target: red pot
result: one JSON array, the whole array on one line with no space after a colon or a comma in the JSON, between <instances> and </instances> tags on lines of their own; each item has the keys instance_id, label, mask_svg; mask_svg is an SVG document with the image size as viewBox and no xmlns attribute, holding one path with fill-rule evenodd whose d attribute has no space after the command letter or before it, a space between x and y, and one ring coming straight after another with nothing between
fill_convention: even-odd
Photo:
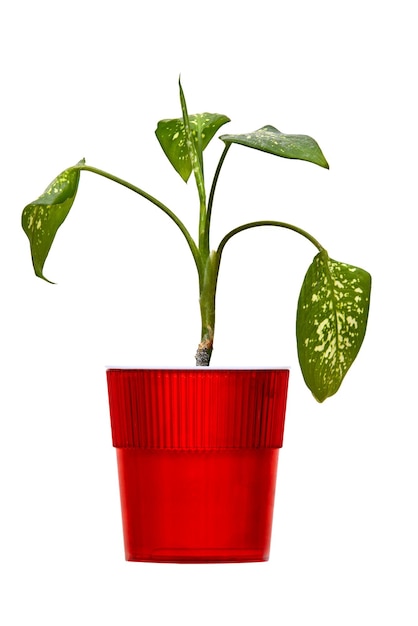
<instances>
[{"instance_id":1,"label":"red pot","mask_svg":"<svg viewBox=\"0 0 418 626\"><path fill-rule=\"evenodd\" d=\"M136 561L196 563L266 561L269 557L278 452L282 444L289 371L285 369L233 369L194 368L190 369L108 369L107 374L113 444L117 449L117 453L126 561Z\"/></svg>"}]
</instances>

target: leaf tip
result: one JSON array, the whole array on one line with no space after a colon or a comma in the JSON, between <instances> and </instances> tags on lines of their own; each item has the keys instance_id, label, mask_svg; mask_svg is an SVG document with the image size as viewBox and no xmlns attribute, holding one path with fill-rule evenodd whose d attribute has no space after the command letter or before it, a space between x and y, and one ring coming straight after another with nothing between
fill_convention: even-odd
<instances>
[{"instance_id":1,"label":"leaf tip","mask_svg":"<svg viewBox=\"0 0 418 626\"><path fill-rule=\"evenodd\" d=\"M36 261L32 256L32 260L34 272L36 276L37 277L41 279L50 284L54 284L56 283L52 281L47 278L46 277L43 272L43 263L42 266L36 262Z\"/></svg>"},{"instance_id":2,"label":"leaf tip","mask_svg":"<svg viewBox=\"0 0 418 626\"><path fill-rule=\"evenodd\" d=\"M43 275L41 277L38 273L38 277L40 278L49 284L55 285L56 284L55 282L50 280Z\"/></svg>"},{"instance_id":3,"label":"leaf tip","mask_svg":"<svg viewBox=\"0 0 418 626\"><path fill-rule=\"evenodd\" d=\"M315 392L314 393L311 389L314 399L320 404L322 404L328 397L328 395L322 396L324 397L316 395Z\"/></svg>"}]
</instances>

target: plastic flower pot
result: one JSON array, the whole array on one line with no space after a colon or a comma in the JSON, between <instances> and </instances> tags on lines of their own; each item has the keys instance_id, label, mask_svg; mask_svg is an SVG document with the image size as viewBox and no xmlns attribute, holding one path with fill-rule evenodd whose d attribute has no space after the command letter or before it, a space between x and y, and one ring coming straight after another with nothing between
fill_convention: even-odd
<instances>
[{"instance_id":1,"label":"plastic flower pot","mask_svg":"<svg viewBox=\"0 0 418 626\"><path fill-rule=\"evenodd\" d=\"M282 445L289 371L285 369L216 369L203 367L190 369L108 369L107 374L113 443L117 451L122 517L126 561L197 563L267 561L269 557L278 454Z\"/></svg>"}]
</instances>

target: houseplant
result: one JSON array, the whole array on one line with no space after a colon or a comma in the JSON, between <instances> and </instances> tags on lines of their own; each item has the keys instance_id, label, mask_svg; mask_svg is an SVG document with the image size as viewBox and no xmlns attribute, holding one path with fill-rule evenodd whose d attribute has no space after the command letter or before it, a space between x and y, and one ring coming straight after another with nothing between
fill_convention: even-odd
<instances>
[{"instance_id":1,"label":"houseplant","mask_svg":"<svg viewBox=\"0 0 418 626\"><path fill-rule=\"evenodd\" d=\"M226 371L208 369L214 342L216 289L223 250L233 236L251 228L267 226L289 229L308 239L318 251L306 273L297 305L296 334L299 361L305 382L319 403L336 393L359 351L366 331L371 283L370 275L363 269L333 260L314 237L297 226L274 220L263 220L240 225L225 235L215 250L211 246L211 219L216 187L224 161L232 145L237 144L289 159L304 160L328 169L328 164L317 142L309 136L283 134L271 125L250 133L220 135L224 146L208 195L204 176L203 151L222 126L231 120L224 115L206 113L189 115L182 87L179 81L181 118L159 121L155 134L169 161L186 183L193 173L199 198L198 236L195 240L177 215L163 203L140 188L111 174L86 164L84 159L61 173L38 199L24 207L21 224L30 242L35 274L45 280L44 265L57 232L69 213L77 193L81 171L88 171L107 178L136 192L165 213L180 228L197 268L202 329L196 356L197 369L175 371L163 370L107 370L113 442L118 451L119 472L124 523L126 557L130 560L153 560L195 562L268 560L277 453L282 441L288 370L233 371L230 380ZM208 525L207 501L216 501L225 486L222 505L232 510L214 518L211 529L200 530ZM175 494L170 486L169 504L155 503L155 493L167 490L166 479L182 475L183 484ZM253 496L263 490L264 513L260 519L260 500L256 505L257 513L246 508L249 491ZM257 474L254 463L255 453L263 458L261 474L268 478L268 485L262 489L254 478ZM250 523L242 525L240 539L231 536L234 520L240 516L239 510ZM143 547L143 535L153 534L156 526L158 530L153 547ZM165 469L157 469L158 480L150 477L159 456ZM181 540L168 531L167 526L183 531ZM236 500L232 496L240 479L244 485ZM149 519L148 527L136 531L136 525L145 518ZM146 501L139 502L137 493L149 490ZM185 489L195 494L181 505ZM207 487L207 478L216 474L215 486ZM227 469L232 471L231 483L225 487ZM215 469L214 458L222 460L222 470ZM164 421L167 431L155 432ZM134 505L127 503L127 492L133 497ZM240 404L239 410L231 407L235 399ZM219 538L219 526L228 530ZM273 392L279 392L279 399L271 400ZM201 483L194 483L198 473ZM246 376L244 384L237 379ZM255 385L260 380L261 390Z\"/></svg>"}]
</instances>

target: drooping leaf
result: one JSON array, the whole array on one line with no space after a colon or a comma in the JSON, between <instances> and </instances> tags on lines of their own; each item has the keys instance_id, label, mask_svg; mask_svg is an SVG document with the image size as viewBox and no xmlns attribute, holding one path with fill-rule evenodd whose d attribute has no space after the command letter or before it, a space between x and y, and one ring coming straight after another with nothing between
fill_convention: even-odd
<instances>
[{"instance_id":1,"label":"drooping leaf","mask_svg":"<svg viewBox=\"0 0 418 626\"><path fill-rule=\"evenodd\" d=\"M186 133L183 118L177 119L168 119L158 122L156 134L161 146L170 162L183 179L187 183L193 168L186 139ZM190 127L197 153L202 153L221 126L230 121L228 117L220 114L203 113L189 116Z\"/></svg>"},{"instance_id":2,"label":"drooping leaf","mask_svg":"<svg viewBox=\"0 0 418 626\"><path fill-rule=\"evenodd\" d=\"M298 301L296 330L299 361L305 381L319 403L336 393L360 349L365 335L368 316L371 286L371 277L366 270L330 259L324 249L314 259L305 276Z\"/></svg>"},{"instance_id":3,"label":"drooping leaf","mask_svg":"<svg viewBox=\"0 0 418 626\"><path fill-rule=\"evenodd\" d=\"M329 166L318 144L312 137L305 135L284 134L279 131L273 126L267 125L251 133L235 135L235 134L220 136L220 139L226 143L235 143L256 149L265 152L286 158L304 160L328 169Z\"/></svg>"},{"instance_id":4,"label":"drooping leaf","mask_svg":"<svg viewBox=\"0 0 418 626\"><path fill-rule=\"evenodd\" d=\"M66 218L73 204L77 192L80 175L80 166L85 163L84 158L75 167L71 167L59 174L38 199L24 208L22 215L22 227L29 239L34 270L37 276L49 282L43 274L43 268L58 229Z\"/></svg>"}]
</instances>

